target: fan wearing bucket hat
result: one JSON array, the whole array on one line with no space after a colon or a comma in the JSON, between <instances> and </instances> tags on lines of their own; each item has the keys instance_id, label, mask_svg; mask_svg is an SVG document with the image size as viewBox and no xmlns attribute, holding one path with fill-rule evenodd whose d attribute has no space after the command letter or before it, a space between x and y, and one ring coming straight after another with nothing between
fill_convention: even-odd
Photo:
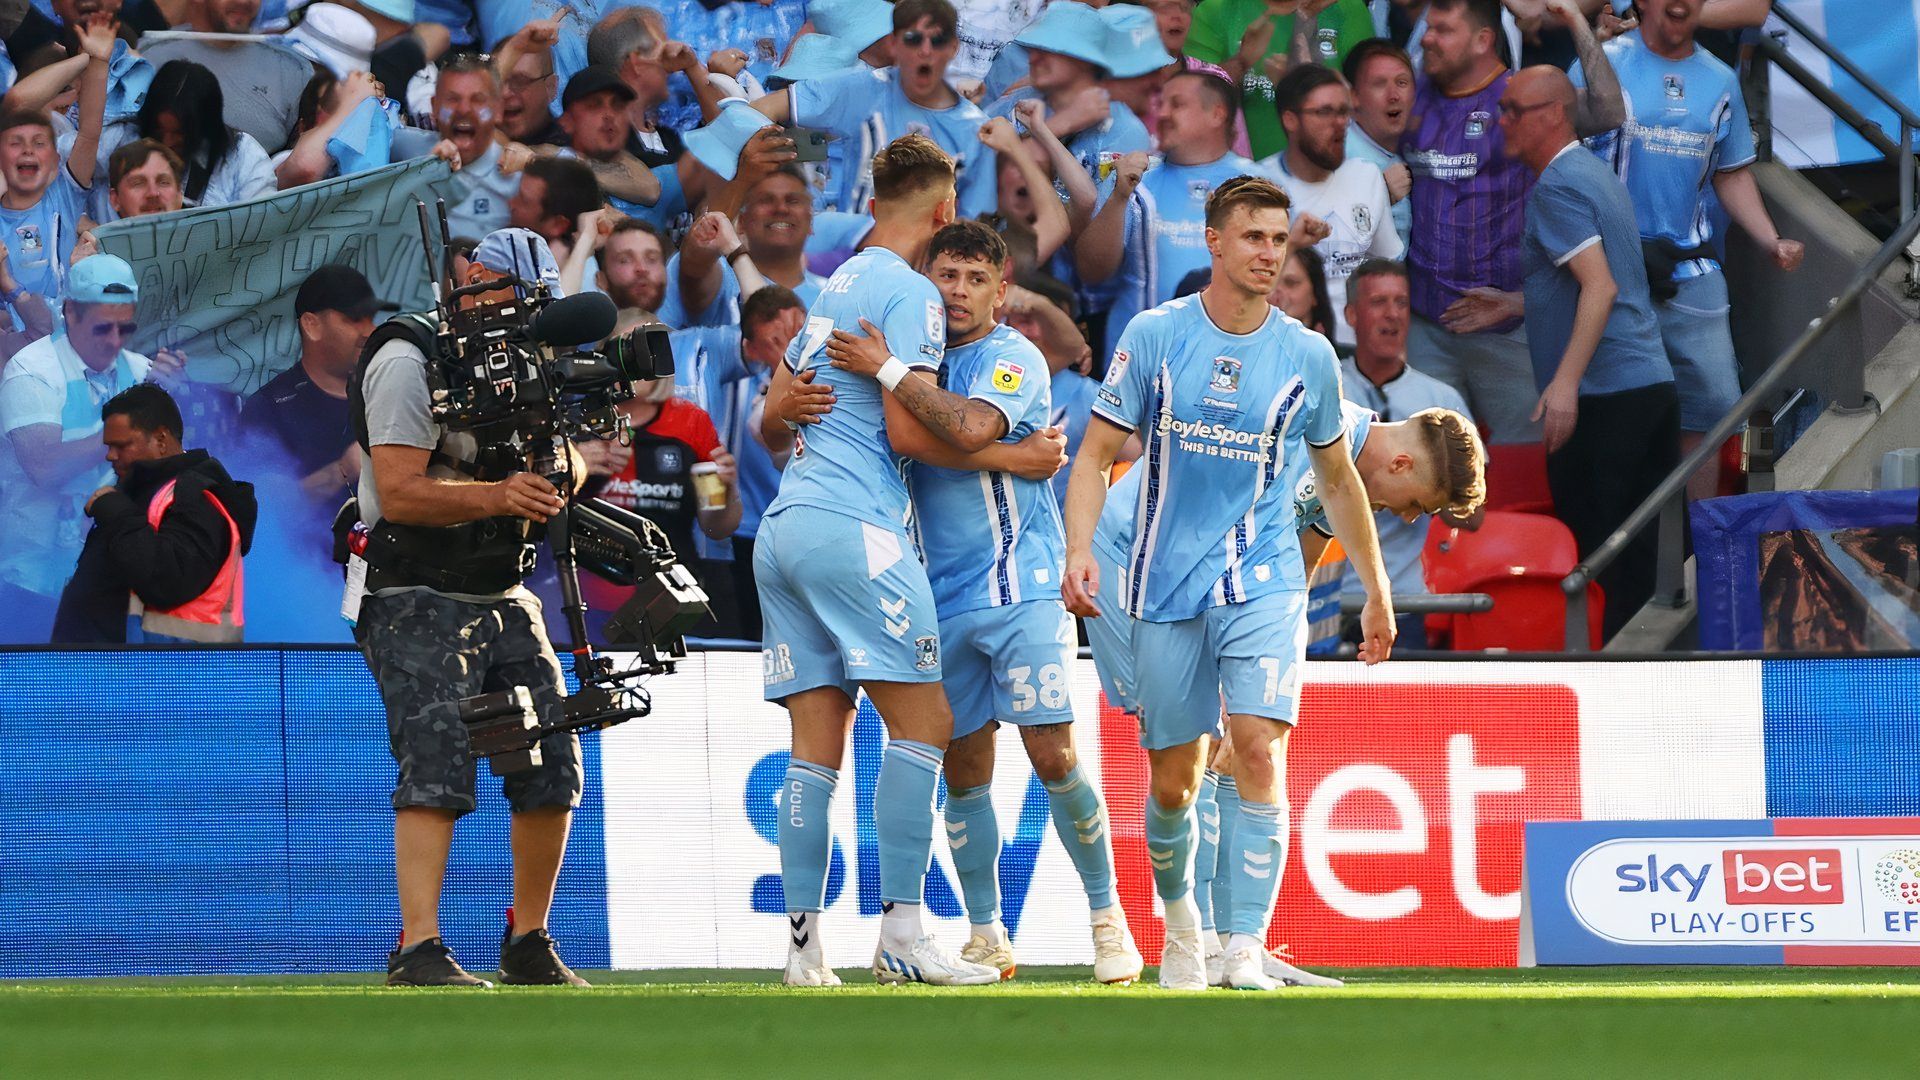
<instances>
[{"instance_id":1,"label":"fan wearing bucket hat","mask_svg":"<svg viewBox=\"0 0 1920 1080\"><path fill-rule=\"evenodd\" d=\"M1028 49L1031 86L1002 97L988 108L989 115L1013 118L1013 108L1019 101L1039 97L1046 105L1048 127L1070 150L1089 174L1098 176L1103 163L1109 165L1124 153L1148 151L1151 140L1143 123L1123 104L1114 100L1100 82L1112 68L1105 49L1107 27L1097 10L1074 0L1055 0L1038 20L1014 40Z\"/></svg>"},{"instance_id":2,"label":"fan wearing bucket hat","mask_svg":"<svg viewBox=\"0 0 1920 1080\"><path fill-rule=\"evenodd\" d=\"M0 643L46 643L59 596L81 550L87 525L83 510L87 496L113 481L99 442L102 403L154 373L154 361L125 347L137 327L134 311L139 289L131 266L117 255L97 254L81 259L69 272L64 306L65 332L37 340L15 354L0 377L0 528L9 539L0 549L0 630ZM167 356L171 366L178 367L178 357Z\"/></svg>"},{"instance_id":3,"label":"fan wearing bucket hat","mask_svg":"<svg viewBox=\"0 0 1920 1080\"><path fill-rule=\"evenodd\" d=\"M815 0L808 10L808 18L818 34L827 36L849 50L854 58L872 68L883 68L893 65L892 40L894 25L891 7L886 0ZM794 51L798 51L805 37L794 40Z\"/></svg>"},{"instance_id":4,"label":"fan wearing bucket hat","mask_svg":"<svg viewBox=\"0 0 1920 1080\"><path fill-rule=\"evenodd\" d=\"M873 155L894 139L910 133L924 133L956 160L960 216L973 217L994 211L997 196L995 171L990 155L977 136L986 116L947 82L945 73L958 47L957 17L949 0L900 0L892 10L894 68L878 70L856 70L834 77L800 82L754 101L752 106L775 122L825 130L848 142L847 167L829 179L829 195L817 202L818 210L864 211L872 196L871 164Z\"/></svg>"}]
</instances>

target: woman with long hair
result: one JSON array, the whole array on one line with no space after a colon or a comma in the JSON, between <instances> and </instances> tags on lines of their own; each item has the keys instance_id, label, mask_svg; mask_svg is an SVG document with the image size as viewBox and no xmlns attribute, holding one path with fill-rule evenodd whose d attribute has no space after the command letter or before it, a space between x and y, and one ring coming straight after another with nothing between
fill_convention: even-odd
<instances>
[{"instance_id":1,"label":"woman with long hair","mask_svg":"<svg viewBox=\"0 0 1920 1080\"><path fill-rule=\"evenodd\" d=\"M266 152L252 136L228 127L224 121L224 96L217 78L204 65L178 59L161 65L137 114L106 128L100 144L101 175L113 150L138 138L151 138L173 149L187 164L182 186L183 200L187 206L217 206L246 201L276 191L275 177ZM109 207L99 221L114 219Z\"/></svg>"},{"instance_id":2,"label":"woman with long hair","mask_svg":"<svg viewBox=\"0 0 1920 1080\"><path fill-rule=\"evenodd\" d=\"M1333 311L1324 273L1324 264L1319 252L1309 247L1289 248L1288 256L1277 282L1269 297L1269 302L1310 329L1333 341L1335 320L1343 317L1343 313Z\"/></svg>"}]
</instances>

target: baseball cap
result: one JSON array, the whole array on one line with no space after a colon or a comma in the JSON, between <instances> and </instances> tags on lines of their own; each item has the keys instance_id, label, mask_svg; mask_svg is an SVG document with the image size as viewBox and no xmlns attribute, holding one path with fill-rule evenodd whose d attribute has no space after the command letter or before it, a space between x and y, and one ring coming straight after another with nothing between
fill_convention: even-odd
<instances>
[{"instance_id":1,"label":"baseball cap","mask_svg":"<svg viewBox=\"0 0 1920 1080\"><path fill-rule=\"evenodd\" d=\"M496 230L483 237L470 259L496 273L509 274L530 282L537 279L545 282L551 294L557 298L563 296L557 264L544 238L526 228L511 227ZM533 265L529 267L529 250L531 246Z\"/></svg>"},{"instance_id":2,"label":"baseball cap","mask_svg":"<svg viewBox=\"0 0 1920 1080\"><path fill-rule=\"evenodd\" d=\"M619 76L616 70L608 65L593 65L582 69L569 79L562 94L562 110L570 108L576 101L603 91L611 90L624 101L631 102L637 95Z\"/></svg>"},{"instance_id":3,"label":"baseball cap","mask_svg":"<svg viewBox=\"0 0 1920 1080\"><path fill-rule=\"evenodd\" d=\"M102 253L86 257L72 267L68 275L65 298L76 302L109 304L134 303L138 300L138 289L133 270L127 261L115 255Z\"/></svg>"},{"instance_id":4,"label":"baseball cap","mask_svg":"<svg viewBox=\"0 0 1920 1080\"><path fill-rule=\"evenodd\" d=\"M337 311L351 318L369 318L378 312L398 310L399 304L378 300L370 284L361 272L345 264L327 264L317 269L308 276L296 292L294 307L297 316L312 312Z\"/></svg>"}]
</instances>

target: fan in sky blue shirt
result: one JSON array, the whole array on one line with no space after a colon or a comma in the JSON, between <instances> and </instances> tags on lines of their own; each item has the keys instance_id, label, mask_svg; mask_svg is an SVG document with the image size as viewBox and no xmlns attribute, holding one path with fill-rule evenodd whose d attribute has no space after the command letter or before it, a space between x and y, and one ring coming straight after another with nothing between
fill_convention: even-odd
<instances>
[{"instance_id":1,"label":"fan in sky blue shirt","mask_svg":"<svg viewBox=\"0 0 1920 1080\"><path fill-rule=\"evenodd\" d=\"M1098 177L1102 162L1110 163L1126 153L1151 150L1152 141L1144 125L1127 106L1118 101L1112 101L1108 119L1073 134L1063 142L1089 175ZM1041 95L1030 88L1022 88L992 103L987 112L988 117L1014 119L1014 106L1023 100L1036 99Z\"/></svg>"},{"instance_id":2,"label":"fan in sky blue shirt","mask_svg":"<svg viewBox=\"0 0 1920 1080\"><path fill-rule=\"evenodd\" d=\"M1099 383L1068 367L1055 374L1052 379L1052 408L1051 425L1060 429L1066 438L1069 461L1076 456L1091 418L1091 406ZM1063 468L1055 475L1052 484L1058 502L1064 507L1070 469Z\"/></svg>"},{"instance_id":3,"label":"fan in sky blue shirt","mask_svg":"<svg viewBox=\"0 0 1920 1080\"><path fill-rule=\"evenodd\" d=\"M987 117L963 96L948 109L928 109L912 103L900 86L896 69L860 69L827 78L803 80L789 88L793 124L826 130L847 141L849 158L859 167L843 169L840 176L830 177L826 194L817 203L816 209L864 212L872 195L871 158L894 140L913 132L925 134L956 160L959 217L971 219L996 210L998 198L996 169L992 154L979 140L978 132Z\"/></svg>"},{"instance_id":4,"label":"fan in sky blue shirt","mask_svg":"<svg viewBox=\"0 0 1920 1080\"><path fill-rule=\"evenodd\" d=\"M749 362L743 357L741 334L736 326L703 326L669 333L675 360L675 395L696 404L711 417L721 442L736 459L743 516L734 535L749 538L757 535L759 520L779 488L780 470L764 446L752 436L749 419L753 406L771 379L771 369ZM726 540L710 545L697 533L696 538L710 558L731 558L731 545ZM718 549L728 549L723 557Z\"/></svg>"},{"instance_id":5,"label":"fan in sky blue shirt","mask_svg":"<svg viewBox=\"0 0 1920 1080\"><path fill-rule=\"evenodd\" d=\"M1163 161L1147 169L1129 200L1123 245L1124 256L1117 276L1119 285L1108 319L1106 347L1109 352L1115 347L1122 330L1135 314L1171 300L1184 276L1211 265L1205 241L1205 206L1210 195L1220 184L1239 175L1265 175L1263 169L1248 159L1230 153L1212 162L1196 165L1181 165ZM1114 192L1115 177L1102 182L1101 199L1103 204Z\"/></svg>"},{"instance_id":6,"label":"fan in sky blue shirt","mask_svg":"<svg viewBox=\"0 0 1920 1080\"><path fill-rule=\"evenodd\" d=\"M722 281L714 300L702 311L687 311L680 278L681 255L677 251L669 258L666 270L666 282L657 316L663 324L676 329L699 327L739 326L742 294L737 274L724 259L720 261ZM810 271L803 271L803 281L793 290L803 304L810 307L818 297L827 279Z\"/></svg>"},{"instance_id":7,"label":"fan in sky blue shirt","mask_svg":"<svg viewBox=\"0 0 1920 1080\"><path fill-rule=\"evenodd\" d=\"M1343 435L1339 368L1332 345L1274 308L1259 329L1241 336L1218 329L1197 297L1184 297L1143 312L1127 324L1093 407L1095 416L1142 438L1145 452L1133 468L1143 474L1132 539L1116 594L1131 615L1148 622L1172 622L1192 618L1207 610L1307 586L1295 525L1294 491L1309 465L1307 446L1330 447Z\"/></svg>"},{"instance_id":8,"label":"fan in sky blue shirt","mask_svg":"<svg viewBox=\"0 0 1920 1080\"><path fill-rule=\"evenodd\" d=\"M1008 473L960 471L916 463L910 472L915 522L940 620L963 612L1057 597L1064 556L1064 531L1059 509L1048 482L1024 479ZM1046 359L1027 338L1002 323L976 341L946 350L945 386L952 392L990 405L1007 417L1008 431L1001 442L1017 442L1050 422L1050 383Z\"/></svg>"},{"instance_id":9,"label":"fan in sky blue shirt","mask_svg":"<svg viewBox=\"0 0 1920 1080\"><path fill-rule=\"evenodd\" d=\"M830 279L810 309L806 326L789 347L785 362L795 374L816 370L815 384L829 386L836 395L833 410L797 434L794 453L766 517L792 505L812 506L887 529L904 530L909 517L908 492L886 433L882 388L876 380L833 368L824 348L836 328L862 334L862 318L879 328L894 355L911 368L937 373L943 365L946 314L938 289L895 252L883 247L869 247L850 258Z\"/></svg>"},{"instance_id":10,"label":"fan in sky blue shirt","mask_svg":"<svg viewBox=\"0 0 1920 1080\"><path fill-rule=\"evenodd\" d=\"M1685 249L1708 244L1714 235L1707 197L1715 173L1733 171L1753 164L1757 155L1745 103L1733 70L1700 47L1684 60L1670 60L1649 50L1636 30L1607 43L1604 51L1620 82L1628 118L1626 125L1588 140L1589 147L1617 173L1631 195L1641 237L1665 239ZM1677 279L1695 278L1714 269L1713 259L1696 259L1681 263L1674 272ZM1569 73L1576 86L1584 86L1583 72L1577 63Z\"/></svg>"}]
</instances>

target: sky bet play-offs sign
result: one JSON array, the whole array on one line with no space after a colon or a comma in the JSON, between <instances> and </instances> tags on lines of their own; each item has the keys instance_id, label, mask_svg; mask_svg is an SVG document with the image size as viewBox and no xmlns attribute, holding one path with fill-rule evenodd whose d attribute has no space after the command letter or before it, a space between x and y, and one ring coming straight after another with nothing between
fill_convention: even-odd
<instances>
[{"instance_id":1,"label":"sky bet play-offs sign","mask_svg":"<svg viewBox=\"0 0 1920 1080\"><path fill-rule=\"evenodd\" d=\"M1896 818L1733 821L1529 823L1526 830L1527 911L1523 914L1523 962L1529 930L1534 961L1541 964L1642 963L1912 963L1920 961L1920 820Z\"/></svg>"}]
</instances>

